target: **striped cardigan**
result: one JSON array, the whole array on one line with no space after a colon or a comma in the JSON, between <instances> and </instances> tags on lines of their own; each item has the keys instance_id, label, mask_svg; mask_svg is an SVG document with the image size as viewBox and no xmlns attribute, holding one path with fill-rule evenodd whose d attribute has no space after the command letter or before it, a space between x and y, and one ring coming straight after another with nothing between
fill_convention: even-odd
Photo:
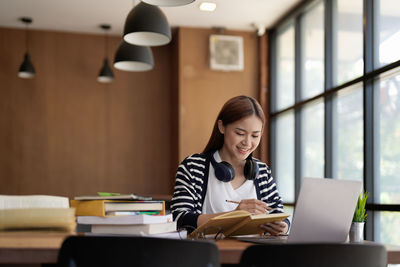
<instances>
[{"instance_id":1,"label":"striped cardigan","mask_svg":"<svg viewBox=\"0 0 400 267\"><path fill-rule=\"evenodd\" d=\"M197 228L197 220L202 211L203 204L207 189L208 177L210 161L208 154L194 154L184 159L178 167L176 175L176 179L173 196L170 207L175 221L177 221L178 228L187 228L191 231ZM256 188L257 198L267 203L272 209L269 213L283 213L283 204L281 198L278 193L277 188L271 173L271 169L263 162L256 160L259 167L259 173L254 182ZM284 221L289 225L289 220Z\"/></svg>"}]
</instances>

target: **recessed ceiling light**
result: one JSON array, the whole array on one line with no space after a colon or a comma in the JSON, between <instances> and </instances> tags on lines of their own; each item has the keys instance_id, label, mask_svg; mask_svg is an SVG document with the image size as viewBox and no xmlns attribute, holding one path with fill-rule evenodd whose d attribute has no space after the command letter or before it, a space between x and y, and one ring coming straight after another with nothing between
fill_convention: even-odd
<instances>
[{"instance_id":1,"label":"recessed ceiling light","mask_svg":"<svg viewBox=\"0 0 400 267\"><path fill-rule=\"evenodd\" d=\"M205 11L212 12L216 9L216 3L210 2L202 2L199 7L201 11Z\"/></svg>"}]
</instances>

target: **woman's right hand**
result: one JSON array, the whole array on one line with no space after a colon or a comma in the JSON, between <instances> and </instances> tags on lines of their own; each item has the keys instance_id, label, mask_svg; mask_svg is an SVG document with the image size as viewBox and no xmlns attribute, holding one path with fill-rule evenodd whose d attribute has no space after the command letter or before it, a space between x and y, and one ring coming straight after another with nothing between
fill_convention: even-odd
<instances>
[{"instance_id":1,"label":"woman's right hand","mask_svg":"<svg viewBox=\"0 0 400 267\"><path fill-rule=\"evenodd\" d=\"M241 200L236 209L237 210L245 210L251 213L252 214L264 214L269 212L267 211L272 209L271 208L267 206L267 204L263 201L255 199L245 199Z\"/></svg>"}]
</instances>

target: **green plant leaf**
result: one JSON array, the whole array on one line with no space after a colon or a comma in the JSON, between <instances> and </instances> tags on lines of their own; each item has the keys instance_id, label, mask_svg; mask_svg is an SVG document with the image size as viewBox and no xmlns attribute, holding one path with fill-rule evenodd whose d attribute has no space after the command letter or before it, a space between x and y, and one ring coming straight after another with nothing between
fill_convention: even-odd
<instances>
[{"instance_id":1,"label":"green plant leaf","mask_svg":"<svg viewBox=\"0 0 400 267\"><path fill-rule=\"evenodd\" d=\"M369 195L369 193L367 192L362 192L358 197L356 208L353 217L353 222L364 222L367 216L365 208L367 199Z\"/></svg>"}]
</instances>

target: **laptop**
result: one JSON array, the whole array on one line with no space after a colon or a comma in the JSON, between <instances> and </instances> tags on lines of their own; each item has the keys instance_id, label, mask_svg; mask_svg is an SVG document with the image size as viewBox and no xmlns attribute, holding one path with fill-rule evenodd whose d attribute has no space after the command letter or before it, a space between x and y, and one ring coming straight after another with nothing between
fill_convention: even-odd
<instances>
[{"instance_id":1,"label":"laptop","mask_svg":"<svg viewBox=\"0 0 400 267\"><path fill-rule=\"evenodd\" d=\"M332 179L312 178L304 178L301 187L294 213L289 234L287 238L278 237L262 238L238 238L239 240L260 243L280 242L295 243L341 243L346 241L351 224L358 197L362 190L362 183L359 181L353 181Z\"/></svg>"}]
</instances>

